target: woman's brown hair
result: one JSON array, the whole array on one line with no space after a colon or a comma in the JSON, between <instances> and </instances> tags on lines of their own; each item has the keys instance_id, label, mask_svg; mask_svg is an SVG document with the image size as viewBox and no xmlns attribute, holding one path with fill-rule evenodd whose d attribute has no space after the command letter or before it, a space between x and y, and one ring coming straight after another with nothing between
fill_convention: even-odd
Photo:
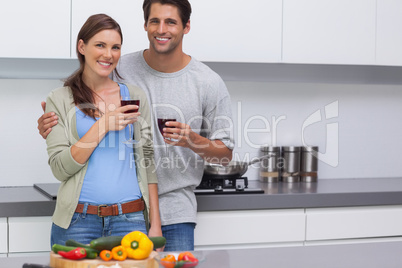
<instances>
[{"instance_id":1,"label":"woman's brown hair","mask_svg":"<svg viewBox=\"0 0 402 268\"><path fill-rule=\"evenodd\" d=\"M82 110L85 114L95 118L95 113L100 111L94 105L95 101L94 94L92 90L84 83L82 76L84 70L85 62L85 56L81 54L78 50L78 44L79 40L83 40L86 45L90 39L95 35L101 31L106 30L116 30L119 34L121 38L121 42L123 43L123 37L122 32L120 26L114 19L107 15L103 14L97 14L89 17L82 27L77 36L76 49L77 56L79 60L80 65L79 69L75 71L72 75L65 80L64 85L71 88L75 105L80 105ZM118 76L119 76L116 70L115 71Z\"/></svg>"}]
</instances>

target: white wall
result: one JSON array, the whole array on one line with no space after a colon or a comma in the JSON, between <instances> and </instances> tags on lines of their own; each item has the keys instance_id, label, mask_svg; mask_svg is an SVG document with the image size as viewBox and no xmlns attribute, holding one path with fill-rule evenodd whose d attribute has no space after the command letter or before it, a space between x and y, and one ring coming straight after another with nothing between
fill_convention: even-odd
<instances>
[{"instance_id":1,"label":"white wall","mask_svg":"<svg viewBox=\"0 0 402 268\"><path fill-rule=\"evenodd\" d=\"M319 178L354 178L377 177L397 177L402 175L402 167L399 156L402 149L402 85L331 84L305 83L279 83L227 82L232 99L234 118L237 127L242 126L244 132L246 121L259 115L269 123L270 131L249 134L249 143L245 139L245 135L236 136L237 143L242 142L240 147L236 146L235 152L239 155L242 161L248 152L252 157L259 156L258 145L268 144L281 146L302 145L302 131L303 123L308 122L308 118L317 111L320 111L322 119L304 128L304 144L311 145L318 145L322 155L319 164ZM246 174L251 179L258 178L258 168L250 168ZM265 127L263 120L254 119L250 126L261 129ZM275 132L273 128L274 123L273 116L277 119L282 116L287 118L278 122ZM239 102L241 106L241 112L237 116ZM241 124L236 123L240 115L242 119Z\"/></svg>"},{"instance_id":2,"label":"white wall","mask_svg":"<svg viewBox=\"0 0 402 268\"><path fill-rule=\"evenodd\" d=\"M0 186L14 186L31 185L34 183L55 182L47 162L46 143L38 133L37 124L37 120L43 112L40 103L52 89L60 86L63 82L56 80L26 80L0 79L0 131L1 135L0 144Z\"/></svg>"},{"instance_id":3,"label":"white wall","mask_svg":"<svg viewBox=\"0 0 402 268\"><path fill-rule=\"evenodd\" d=\"M226 81L232 100L236 141L235 156L242 161L259 155L259 146L266 144L282 146L291 145L302 145L302 131L303 123L307 122L304 132L304 142L309 145L318 145L323 156L319 164L319 178L402 177L402 167L399 156L402 148L402 104L402 85L384 85L312 83L243 82ZM54 80L0 79L0 186L12 186L31 185L35 183L56 182L51 173L47 161L46 144L37 131L37 119L42 113L40 102L45 99L49 91L61 85L62 81ZM258 179L258 168L250 168L246 174L250 180ZM308 125L310 116L320 110L322 119ZM260 133L251 132L244 136L245 129L260 129ZM277 122L275 131L273 116L277 120L284 118ZM247 121L251 122L247 128ZM331 126L327 132L327 125Z\"/></svg>"}]
</instances>

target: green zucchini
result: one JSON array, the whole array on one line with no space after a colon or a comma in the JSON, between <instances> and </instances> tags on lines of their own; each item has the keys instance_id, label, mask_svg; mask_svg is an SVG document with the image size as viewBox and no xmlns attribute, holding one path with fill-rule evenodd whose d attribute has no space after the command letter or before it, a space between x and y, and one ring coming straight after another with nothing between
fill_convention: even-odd
<instances>
[{"instance_id":1,"label":"green zucchini","mask_svg":"<svg viewBox=\"0 0 402 268\"><path fill-rule=\"evenodd\" d=\"M74 247L72 246L66 246L58 244L53 244L52 249L53 252L57 254L59 250L60 251L65 251L67 252L72 250L76 248L74 245Z\"/></svg>"},{"instance_id":2,"label":"green zucchini","mask_svg":"<svg viewBox=\"0 0 402 268\"><path fill-rule=\"evenodd\" d=\"M67 246L78 247L84 248L86 250L87 254L86 258L89 259L94 259L98 256L99 252L98 250L92 248L88 245L81 243L72 239L70 239L65 242L66 247Z\"/></svg>"},{"instance_id":3,"label":"green zucchini","mask_svg":"<svg viewBox=\"0 0 402 268\"><path fill-rule=\"evenodd\" d=\"M119 246L123 237L124 236L110 236L106 237L102 237L95 239L90 242L90 247L99 251L105 250L110 250L117 246Z\"/></svg>"},{"instance_id":4,"label":"green zucchini","mask_svg":"<svg viewBox=\"0 0 402 268\"><path fill-rule=\"evenodd\" d=\"M81 247L87 249L91 249L89 250L96 251L98 253L100 252L90 247L90 245L84 244L79 242L72 239L70 239L66 241L65 244L67 246L77 247Z\"/></svg>"},{"instance_id":5,"label":"green zucchini","mask_svg":"<svg viewBox=\"0 0 402 268\"><path fill-rule=\"evenodd\" d=\"M86 252L87 252L87 256L84 258L89 259L96 259L98 256L98 251L96 250L91 249L87 248L85 248Z\"/></svg>"},{"instance_id":6,"label":"green zucchini","mask_svg":"<svg viewBox=\"0 0 402 268\"><path fill-rule=\"evenodd\" d=\"M153 242L154 246L154 249L159 248L163 248L161 247L165 246L166 242L166 238L161 236L156 236L158 237L149 237L149 239Z\"/></svg>"}]
</instances>

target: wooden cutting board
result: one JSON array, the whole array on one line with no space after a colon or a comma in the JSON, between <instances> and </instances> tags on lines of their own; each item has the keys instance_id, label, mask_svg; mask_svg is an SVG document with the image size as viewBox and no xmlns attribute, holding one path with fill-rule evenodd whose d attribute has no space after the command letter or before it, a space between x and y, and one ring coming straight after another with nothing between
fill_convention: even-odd
<instances>
[{"instance_id":1,"label":"wooden cutting board","mask_svg":"<svg viewBox=\"0 0 402 268\"><path fill-rule=\"evenodd\" d=\"M109 261L104 261L98 257L97 259L70 260L62 257L59 255L52 252L50 254L50 266L53 268L95 268L101 265L108 267L118 264L122 268L159 268L157 261L153 258L159 254L157 252L153 251L147 259L143 260L139 260L127 259L124 261L117 261L113 260Z\"/></svg>"}]
</instances>

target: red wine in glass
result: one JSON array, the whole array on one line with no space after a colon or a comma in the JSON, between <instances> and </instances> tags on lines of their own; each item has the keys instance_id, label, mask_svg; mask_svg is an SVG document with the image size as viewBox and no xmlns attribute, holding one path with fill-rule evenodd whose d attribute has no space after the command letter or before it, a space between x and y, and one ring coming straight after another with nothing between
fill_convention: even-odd
<instances>
[{"instance_id":1,"label":"red wine in glass","mask_svg":"<svg viewBox=\"0 0 402 268\"><path fill-rule=\"evenodd\" d=\"M162 118L158 118L158 127L163 137L163 128L167 127L166 126L166 122L171 121L176 121L176 119L170 119Z\"/></svg>"},{"instance_id":2,"label":"red wine in glass","mask_svg":"<svg viewBox=\"0 0 402 268\"><path fill-rule=\"evenodd\" d=\"M135 105L139 106L140 102L139 100L133 100L129 98L131 97L126 96L122 96L121 102L121 106L131 105ZM128 125L129 128L130 138L122 143L129 144L136 144L137 142L137 141L133 139L133 129L132 131L133 125L131 124ZM123 112L126 113L133 113L138 111L138 107L137 109L133 109Z\"/></svg>"},{"instance_id":3,"label":"red wine in glass","mask_svg":"<svg viewBox=\"0 0 402 268\"><path fill-rule=\"evenodd\" d=\"M139 106L140 104L140 100L121 100L121 106L131 105L135 105ZM125 111L124 113L131 113L138 112L138 107L137 109L133 109Z\"/></svg>"},{"instance_id":4,"label":"red wine in glass","mask_svg":"<svg viewBox=\"0 0 402 268\"><path fill-rule=\"evenodd\" d=\"M158 118L158 127L163 137L163 128L167 127L166 126L166 122L170 121L174 121L175 123L176 119L160 118ZM166 156L163 158L169 160L169 152L167 143L165 143L165 150Z\"/></svg>"}]
</instances>

